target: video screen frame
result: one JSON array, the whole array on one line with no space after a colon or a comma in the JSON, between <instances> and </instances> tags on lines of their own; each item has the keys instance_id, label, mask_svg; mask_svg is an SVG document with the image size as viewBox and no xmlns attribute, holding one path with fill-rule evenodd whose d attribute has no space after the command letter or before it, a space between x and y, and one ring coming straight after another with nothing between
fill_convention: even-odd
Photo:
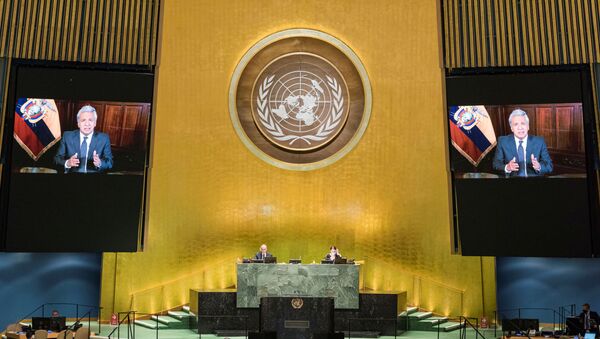
<instances>
[{"instance_id":1,"label":"video screen frame","mask_svg":"<svg viewBox=\"0 0 600 339\"><path fill-rule=\"evenodd\" d=\"M51 243L42 243L35 237L20 231L15 233L14 220L9 219L9 207L12 183L15 179L11 166L13 149L13 133L14 115L17 97L31 97L102 101L142 102L154 104L154 68L125 65L104 65L66 62L50 62L13 59L10 68L10 76L7 91L5 116L2 117L3 128L2 161L3 161L0 203L0 216L2 223L0 230L0 251L56 252L134 252L142 249L146 222L147 188L151 157L153 119L152 106L148 118L146 134L143 175L112 175L110 180L103 176L94 176L100 179L85 179L88 175L75 177L65 190L74 192L78 186L89 184L89 180L101 180L97 187L119 187L123 189L132 188L140 191L129 201L123 200L119 209L113 217L125 216L124 220L113 223L108 213L97 212L94 219L95 227L88 232L90 236L78 243L74 242L59 246ZM42 234L53 239L72 239L84 234L59 224L55 232L44 230ZM22 181L31 189L49 174L35 174L29 178L36 178L30 181ZM121 238L113 236L120 233L119 226L136 224L135 228L128 229ZM22 79L30 79L39 73L45 74L39 80L25 83ZM47 217L54 217L51 212L45 212ZM25 240L15 243L15 238ZM60 175L65 181L69 177ZM89 207L79 204L85 209ZM39 246L31 246L34 242ZM135 180L127 179L137 177Z\"/></svg>"},{"instance_id":2,"label":"video screen frame","mask_svg":"<svg viewBox=\"0 0 600 339\"><path fill-rule=\"evenodd\" d=\"M522 105L534 103L565 103L582 102L585 142L586 178L548 178L500 180L493 178L456 178L452 170L452 148L449 125L447 131L448 173L452 191L452 240L453 252L465 255L574 257L588 257L600 253L600 236L598 192L598 152L592 79L589 65L534 67L517 67L497 69L460 69L446 70L446 121L451 107L467 103L471 105ZM503 227L492 222L494 227L486 232L472 228L475 223L486 224L481 214L463 209L465 203L479 206L486 201L498 202L496 195L510 191L514 194L521 194L519 187L520 183L533 191L537 191L539 199L534 204L537 209L544 203L555 206L556 196L573 194L570 189L584 194L574 199L565 199L565 211L549 208L547 214L561 220L568 215L574 215L571 226L576 225L570 230L566 225L556 228L553 220L547 220L552 227L541 227L541 222L530 216L524 216L522 221L535 226L531 228ZM549 196L544 183L550 182L559 191L559 195ZM479 193L478 199L463 199L465 190ZM498 208L484 206L483 210L498 213ZM508 182L509 191L498 187L502 182ZM485 185L493 194L488 194L477 185ZM467 229L459 222L466 219L471 226ZM495 237L497 241L485 240L490 236Z\"/></svg>"}]
</instances>

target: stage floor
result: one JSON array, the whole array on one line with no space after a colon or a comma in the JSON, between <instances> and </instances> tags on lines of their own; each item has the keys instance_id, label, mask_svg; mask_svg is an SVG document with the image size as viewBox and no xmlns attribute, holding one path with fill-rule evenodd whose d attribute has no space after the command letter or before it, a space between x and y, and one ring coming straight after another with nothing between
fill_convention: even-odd
<instances>
[{"instance_id":1,"label":"stage floor","mask_svg":"<svg viewBox=\"0 0 600 339\"><path fill-rule=\"evenodd\" d=\"M396 337L400 339L476 339L475 331L468 329L466 337L460 338L460 331L446 332L440 332L438 337L438 332L422 331L408 331ZM198 333L194 331L185 329L168 329L158 331L158 339L199 339ZM136 339L157 339L157 335L156 330L145 328L140 326L136 326ZM107 325L102 325L102 332L95 338L100 339L106 338L115 327ZM226 338L233 339L244 339L244 337L220 337L213 335L203 334L201 339L222 339ZM480 330L480 333L487 339L491 339L495 338L493 329ZM121 330L120 339L127 339L127 327L122 325ZM92 323L92 332L98 331L98 327ZM392 336L381 336L380 339L390 339L395 338ZM502 331L497 332L498 337L502 336ZM366 339L359 337L353 337L351 339ZM116 332L111 338L117 339Z\"/></svg>"}]
</instances>

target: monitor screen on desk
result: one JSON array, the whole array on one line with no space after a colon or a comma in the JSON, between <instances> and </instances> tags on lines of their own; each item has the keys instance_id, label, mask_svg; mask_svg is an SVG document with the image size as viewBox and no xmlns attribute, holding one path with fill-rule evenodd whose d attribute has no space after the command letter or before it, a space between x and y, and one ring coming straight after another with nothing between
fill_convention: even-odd
<instances>
[{"instance_id":1,"label":"monitor screen on desk","mask_svg":"<svg viewBox=\"0 0 600 339\"><path fill-rule=\"evenodd\" d=\"M66 317L32 317L32 330L45 330L60 331L66 327Z\"/></svg>"},{"instance_id":2,"label":"monitor screen on desk","mask_svg":"<svg viewBox=\"0 0 600 339\"><path fill-rule=\"evenodd\" d=\"M264 263L277 263L277 257L273 256L269 257L265 257L264 259Z\"/></svg>"},{"instance_id":3,"label":"monitor screen on desk","mask_svg":"<svg viewBox=\"0 0 600 339\"><path fill-rule=\"evenodd\" d=\"M321 264L332 264L334 263L333 260L321 260Z\"/></svg>"}]
</instances>

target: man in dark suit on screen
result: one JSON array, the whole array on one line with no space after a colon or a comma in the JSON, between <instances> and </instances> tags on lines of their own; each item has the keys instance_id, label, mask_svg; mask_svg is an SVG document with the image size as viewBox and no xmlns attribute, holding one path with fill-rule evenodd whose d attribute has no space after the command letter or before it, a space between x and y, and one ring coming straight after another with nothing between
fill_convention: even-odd
<instances>
[{"instance_id":1,"label":"man in dark suit on screen","mask_svg":"<svg viewBox=\"0 0 600 339\"><path fill-rule=\"evenodd\" d=\"M540 176L551 173L553 169L552 161L548 152L546 144L543 137L528 135L529 127L529 119L526 112L520 109L516 109L509 115L509 124L513 134L505 136L501 136L498 140L493 162L493 168L497 171L504 173L507 177L512 176L528 177L531 176Z\"/></svg>"},{"instance_id":2,"label":"man in dark suit on screen","mask_svg":"<svg viewBox=\"0 0 600 339\"><path fill-rule=\"evenodd\" d=\"M78 130L70 131L65 132L62 137L56 154L54 158L56 165L64 169L65 173L96 173L103 172L112 168L113 162L109 136L104 133L94 131L97 120L97 114L95 109L91 105L86 105L81 108L77 114L77 120Z\"/></svg>"}]
</instances>

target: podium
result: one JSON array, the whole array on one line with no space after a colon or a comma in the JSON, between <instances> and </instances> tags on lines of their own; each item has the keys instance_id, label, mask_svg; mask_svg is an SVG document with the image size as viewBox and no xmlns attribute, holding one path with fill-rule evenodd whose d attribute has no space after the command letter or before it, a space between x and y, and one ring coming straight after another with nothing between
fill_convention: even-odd
<instances>
[{"instance_id":1,"label":"podium","mask_svg":"<svg viewBox=\"0 0 600 339\"><path fill-rule=\"evenodd\" d=\"M293 297L265 297L261 298L260 307L260 331L263 333L276 333L276 338L295 339L316 339L333 337L334 331L334 299L327 297L303 297L295 296Z\"/></svg>"}]
</instances>

